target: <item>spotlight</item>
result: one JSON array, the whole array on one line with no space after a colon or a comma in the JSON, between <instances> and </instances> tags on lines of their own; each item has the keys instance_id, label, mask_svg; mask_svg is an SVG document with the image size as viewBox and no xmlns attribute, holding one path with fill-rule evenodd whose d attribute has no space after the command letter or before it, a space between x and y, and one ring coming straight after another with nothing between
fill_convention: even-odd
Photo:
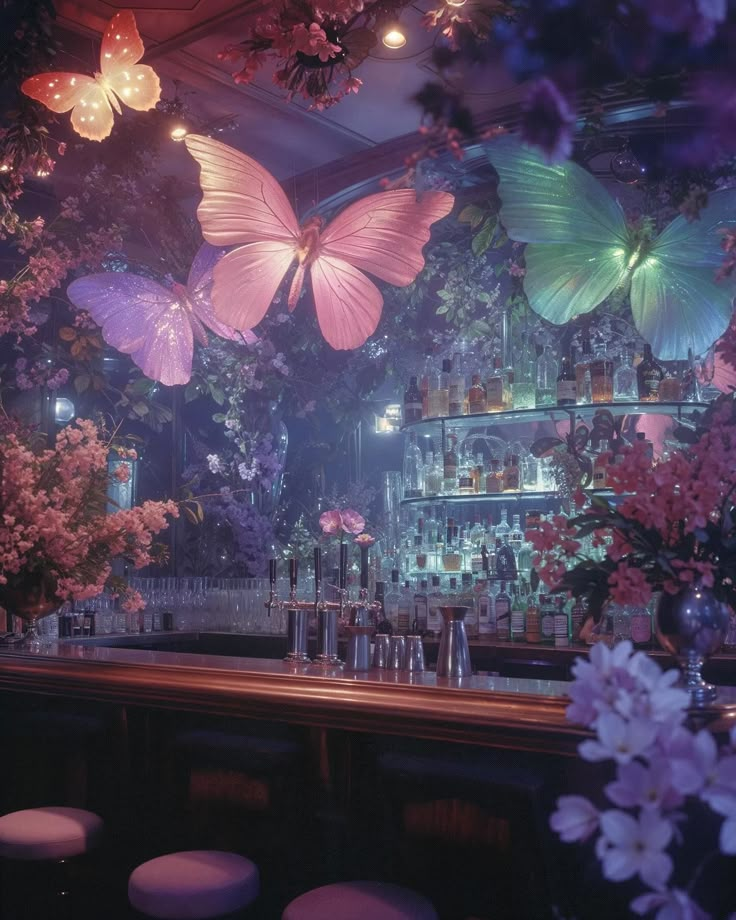
<instances>
[{"instance_id":1,"label":"spotlight","mask_svg":"<svg viewBox=\"0 0 736 920\"><path fill-rule=\"evenodd\" d=\"M185 125L180 123L171 128L170 133L170 138L175 141L179 142L183 141L188 134L190 130Z\"/></svg>"},{"instance_id":2,"label":"spotlight","mask_svg":"<svg viewBox=\"0 0 736 920\"><path fill-rule=\"evenodd\" d=\"M466 0L445 0L447 6L454 7L461 7L466 4Z\"/></svg>"},{"instance_id":3,"label":"spotlight","mask_svg":"<svg viewBox=\"0 0 736 920\"><path fill-rule=\"evenodd\" d=\"M386 28L382 36L382 43L388 48L392 50L397 50L405 46L407 41L406 36L399 23L391 23Z\"/></svg>"},{"instance_id":4,"label":"spotlight","mask_svg":"<svg viewBox=\"0 0 736 920\"><path fill-rule=\"evenodd\" d=\"M66 424L74 418L75 412L75 405L70 399L63 397L59 397L55 399L54 410L54 414L55 422L59 424Z\"/></svg>"}]
</instances>

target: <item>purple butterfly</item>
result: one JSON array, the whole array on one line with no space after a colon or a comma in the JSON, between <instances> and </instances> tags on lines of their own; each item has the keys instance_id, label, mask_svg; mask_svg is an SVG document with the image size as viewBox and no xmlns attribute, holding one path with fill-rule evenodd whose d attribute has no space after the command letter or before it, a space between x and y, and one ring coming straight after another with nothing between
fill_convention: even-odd
<instances>
[{"instance_id":1,"label":"purple butterfly","mask_svg":"<svg viewBox=\"0 0 736 920\"><path fill-rule=\"evenodd\" d=\"M252 343L258 339L250 330L241 333L219 321L216 317L210 300L213 267L226 250L203 243L193 261L186 286L175 282L170 288L150 278L126 272L107 272L89 275L73 281L67 289L67 296L77 308L86 310L102 328L102 335L106 342L121 352L129 355L148 377L165 385L186 384L191 378L194 338L205 347L208 341L205 326L222 338Z\"/></svg>"}]
</instances>

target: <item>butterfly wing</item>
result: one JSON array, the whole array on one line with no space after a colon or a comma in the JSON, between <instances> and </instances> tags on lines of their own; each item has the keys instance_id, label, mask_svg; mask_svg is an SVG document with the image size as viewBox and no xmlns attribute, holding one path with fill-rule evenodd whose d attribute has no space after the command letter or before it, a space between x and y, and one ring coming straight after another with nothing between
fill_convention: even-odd
<instances>
[{"instance_id":1,"label":"butterfly wing","mask_svg":"<svg viewBox=\"0 0 736 920\"><path fill-rule=\"evenodd\" d=\"M276 179L253 159L220 142L204 136L188 135L185 139L186 147L200 166L200 184L204 195L197 212L205 240L216 246L233 246L270 240L290 243L296 248L300 232L297 218L285 194Z\"/></svg>"},{"instance_id":2,"label":"butterfly wing","mask_svg":"<svg viewBox=\"0 0 736 920\"><path fill-rule=\"evenodd\" d=\"M192 327L185 308L173 291L151 279L130 273L118 272L105 272L91 275L72 281L67 290L68 297L78 308L87 310L101 327L104 340L123 353L128 354L147 376L166 385L183 384L188 382L191 376L193 345Z\"/></svg>"},{"instance_id":3,"label":"butterfly wing","mask_svg":"<svg viewBox=\"0 0 736 920\"><path fill-rule=\"evenodd\" d=\"M206 333L198 328L202 323L217 335L227 340L239 340L243 338L250 343L258 338L248 330L243 334L217 319L212 302L213 271L216 264L225 255L226 249L214 247L204 242L197 252L191 266L187 283L188 294L193 310L192 322L195 335L202 344L207 345Z\"/></svg>"},{"instance_id":4,"label":"butterfly wing","mask_svg":"<svg viewBox=\"0 0 736 920\"><path fill-rule=\"evenodd\" d=\"M283 278L294 258L294 243L270 240L249 243L226 254L214 267L214 282L212 290L212 300L216 319L236 329L245 331L250 330L263 319Z\"/></svg>"},{"instance_id":5,"label":"butterfly wing","mask_svg":"<svg viewBox=\"0 0 736 920\"><path fill-rule=\"evenodd\" d=\"M102 38L100 64L103 77L115 94L127 105L137 111L144 111L152 109L160 99L161 91L159 78L151 66L138 64L144 53L144 48L132 11L117 12L108 25Z\"/></svg>"},{"instance_id":6,"label":"butterfly wing","mask_svg":"<svg viewBox=\"0 0 736 920\"><path fill-rule=\"evenodd\" d=\"M429 241L431 225L451 211L454 201L453 195L445 192L427 192L419 200L412 189L403 189L370 195L348 206L330 223L320 237L320 254L343 260L356 268L367 271L385 281L398 286L406 286L412 283L424 266L422 248Z\"/></svg>"},{"instance_id":7,"label":"butterfly wing","mask_svg":"<svg viewBox=\"0 0 736 920\"><path fill-rule=\"evenodd\" d=\"M376 285L361 272L345 260L321 253L311 267L311 279L318 322L324 338L336 350L354 349L362 345L375 330L381 315L383 299Z\"/></svg>"},{"instance_id":8,"label":"butterfly wing","mask_svg":"<svg viewBox=\"0 0 736 920\"><path fill-rule=\"evenodd\" d=\"M736 291L736 279L714 280L723 257L718 229L736 226L736 189L711 193L707 207L701 211L699 219L689 222L682 216L675 219L654 242L648 255L634 271L631 286L631 307L637 329L661 360L686 359L689 348L696 354L703 354L727 328L733 311L733 298Z\"/></svg>"},{"instance_id":9,"label":"butterfly wing","mask_svg":"<svg viewBox=\"0 0 736 920\"><path fill-rule=\"evenodd\" d=\"M535 149L528 148L512 137L504 136L487 145L486 152L499 177L500 217L510 239L530 244L525 249L526 271L524 287L531 306L542 317L556 324L566 323L577 314L590 312L626 279L630 239L622 209L595 177L573 162L548 164Z\"/></svg>"},{"instance_id":10,"label":"butterfly wing","mask_svg":"<svg viewBox=\"0 0 736 920\"><path fill-rule=\"evenodd\" d=\"M72 110L71 120L72 126L79 135L90 140L100 141L110 134L113 124L113 112L102 86L92 77L82 75L59 72L51 72L28 78L22 85L22 92L45 105L54 112L61 113Z\"/></svg>"}]
</instances>

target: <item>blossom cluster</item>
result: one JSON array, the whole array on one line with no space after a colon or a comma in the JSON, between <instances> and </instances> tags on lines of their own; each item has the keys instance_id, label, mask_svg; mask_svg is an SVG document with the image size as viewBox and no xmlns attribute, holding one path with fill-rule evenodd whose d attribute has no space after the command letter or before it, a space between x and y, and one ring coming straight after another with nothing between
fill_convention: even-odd
<instances>
[{"instance_id":1,"label":"blossom cluster","mask_svg":"<svg viewBox=\"0 0 736 920\"><path fill-rule=\"evenodd\" d=\"M18 390L28 390L41 386L46 386L49 390L54 391L65 385L69 378L69 371L65 368L54 369L48 360L38 360L30 364L25 357L19 357L15 363L16 378L15 382Z\"/></svg>"},{"instance_id":2,"label":"blossom cluster","mask_svg":"<svg viewBox=\"0 0 736 920\"><path fill-rule=\"evenodd\" d=\"M37 451L19 433L11 432L0 445L0 465L3 469L0 490L0 584L22 584L24 576L41 571L56 583L55 595L61 600L79 600L95 596L103 590L110 578L112 559L122 557L137 569L161 557L160 548L154 545L153 536L168 527L167 516L178 516L178 508L174 502L147 501L138 507L107 514L108 460L111 444L102 438L94 423L83 418L59 431L54 448ZM138 599L131 593L125 603L135 605Z\"/></svg>"},{"instance_id":3,"label":"blossom cluster","mask_svg":"<svg viewBox=\"0 0 736 920\"><path fill-rule=\"evenodd\" d=\"M607 804L602 808L583 795L562 795L550 820L551 828L567 843L586 841L597 835L594 847L605 877L614 882L638 878L648 889L630 902L632 913L645 916L655 910L658 920L686 919L707 920L707 915L693 898L691 890L673 884L675 847L681 842L686 818L683 807L699 803L724 819L720 825L719 844L721 854L736 855L736 730L731 730L730 743L721 749L708 729L693 731L686 726L689 693L675 686L679 673L673 670L665 672L643 652L635 652L628 640L611 649L598 642L591 651L589 660L576 659L567 715L569 721L583 725L595 734L577 747L581 758L590 762L612 762L616 776L602 789Z\"/></svg>"}]
</instances>

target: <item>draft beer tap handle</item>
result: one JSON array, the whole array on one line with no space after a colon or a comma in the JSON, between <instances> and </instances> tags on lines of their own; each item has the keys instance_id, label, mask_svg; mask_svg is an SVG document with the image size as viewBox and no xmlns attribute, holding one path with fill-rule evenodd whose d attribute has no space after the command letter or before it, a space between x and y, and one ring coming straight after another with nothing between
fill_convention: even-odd
<instances>
[{"instance_id":1,"label":"draft beer tap handle","mask_svg":"<svg viewBox=\"0 0 736 920\"><path fill-rule=\"evenodd\" d=\"M289 561L289 571L290 587L293 593L297 590L298 569L298 559L292 557Z\"/></svg>"},{"instance_id":2,"label":"draft beer tap handle","mask_svg":"<svg viewBox=\"0 0 736 920\"><path fill-rule=\"evenodd\" d=\"M341 591L344 591L347 585L347 550L348 548L346 543L342 542L340 545L339 568L339 587Z\"/></svg>"},{"instance_id":3,"label":"draft beer tap handle","mask_svg":"<svg viewBox=\"0 0 736 920\"><path fill-rule=\"evenodd\" d=\"M322 579L322 555L320 546L314 546L314 575L316 588L321 585Z\"/></svg>"}]
</instances>

